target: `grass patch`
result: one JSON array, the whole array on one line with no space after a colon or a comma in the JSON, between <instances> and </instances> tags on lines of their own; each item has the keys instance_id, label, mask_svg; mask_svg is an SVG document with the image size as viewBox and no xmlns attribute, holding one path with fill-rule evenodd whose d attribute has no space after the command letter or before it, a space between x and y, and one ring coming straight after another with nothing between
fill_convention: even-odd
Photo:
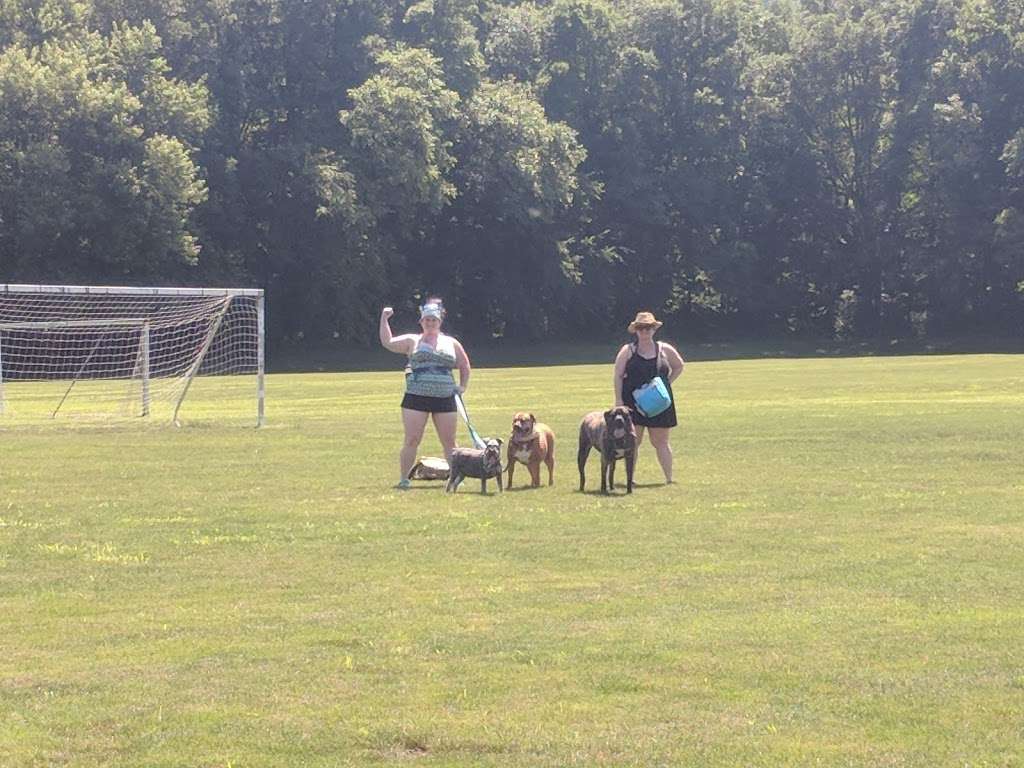
<instances>
[{"instance_id":1,"label":"grass patch","mask_svg":"<svg viewBox=\"0 0 1024 768\"><path fill-rule=\"evenodd\" d=\"M610 401L610 365L478 369L466 401L479 431L507 437L513 411L531 409L559 435L555 487L524 491L525 471L510 493L444 495L438 482L396 492L401 373L271 375L266 429L218 425L218 415L240 416L254 408L250 400L207 383L183 413L187 427L0 421L0 604L5 620L0 668L0 764L100 766L422 765L427 766L680 765L1005 766L1019 762L1024 688L1024 447L1024 357L1008 355L694 362L678 384L681 426L674 434L678 484L663 487L652 449L643 446L634 495L578 494L575 451L579 418ZM599 471L592 455L587 486L594 488ZM440 451L429 433L421 452Z\"/></svg>"}]
</instances>

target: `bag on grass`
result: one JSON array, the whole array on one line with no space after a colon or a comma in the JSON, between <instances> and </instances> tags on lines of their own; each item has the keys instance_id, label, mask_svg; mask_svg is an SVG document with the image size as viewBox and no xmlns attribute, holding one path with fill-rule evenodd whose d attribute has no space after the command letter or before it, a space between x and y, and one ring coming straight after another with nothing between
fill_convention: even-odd
<instances>
[{"instance_id":1,"label":"bag on grass","mask_svg":"<svg viewBox=\"0 0 1024 768\"><path fill-rule=\"evenodd\" d=\"M450 468L448 463L445 459L430 457L421 457L410 471L408 477L411 480L448 480L450 473Z\"/></svg>"}]
</instances>

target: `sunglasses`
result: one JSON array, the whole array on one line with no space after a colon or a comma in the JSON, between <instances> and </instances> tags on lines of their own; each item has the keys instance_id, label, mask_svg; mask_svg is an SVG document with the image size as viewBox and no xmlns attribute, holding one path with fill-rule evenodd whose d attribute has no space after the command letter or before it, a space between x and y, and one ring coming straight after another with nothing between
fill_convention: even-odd
<instances>
[{"instance_id":1,"label":"sunglasses","mask_svg":"<svg viewBox=\"0 0 1024 768\"><path fill-rule=\"evenodd\" d=\"M647 330L653 330L657 326L651 325L635 325L634 327L636 331Z\"/></svg>"}]
</instances>

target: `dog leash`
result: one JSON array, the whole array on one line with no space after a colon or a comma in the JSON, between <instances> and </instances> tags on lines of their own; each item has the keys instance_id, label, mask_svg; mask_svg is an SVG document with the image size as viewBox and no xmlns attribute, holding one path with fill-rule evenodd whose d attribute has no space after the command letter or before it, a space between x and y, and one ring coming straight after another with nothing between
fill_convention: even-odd
<instances>
[{"instance_id":1,"label":"dog leash","mask_svg":"<svg viewBox=\"0 0 1024 768\"><path fill-rule=\"evenodd\" d=\"M458 411L465 422L469 432L472 441L475 447L481 450L485 448L485 444L483 440L474 428L471 422L464 402L460 393L456 392L454 395Z\"/></svg>"}]
</instances>

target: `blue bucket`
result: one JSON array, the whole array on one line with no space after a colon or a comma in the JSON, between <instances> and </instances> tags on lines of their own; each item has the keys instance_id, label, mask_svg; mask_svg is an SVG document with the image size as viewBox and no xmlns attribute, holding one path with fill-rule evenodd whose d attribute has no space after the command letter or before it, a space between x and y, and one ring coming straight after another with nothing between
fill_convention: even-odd
<instances>
[{"instance_id":1,"label":"blue bucket","mask_svg":"<svg viewBox=\"0 0 1024 768\"><path fill-rule=\"evenodd\" d=\"M665 383L659 375L648 383L633 391L634 401L639 412L649 418L656 416L666 410L672 402Z\"/></svg>"}]
</instances>

